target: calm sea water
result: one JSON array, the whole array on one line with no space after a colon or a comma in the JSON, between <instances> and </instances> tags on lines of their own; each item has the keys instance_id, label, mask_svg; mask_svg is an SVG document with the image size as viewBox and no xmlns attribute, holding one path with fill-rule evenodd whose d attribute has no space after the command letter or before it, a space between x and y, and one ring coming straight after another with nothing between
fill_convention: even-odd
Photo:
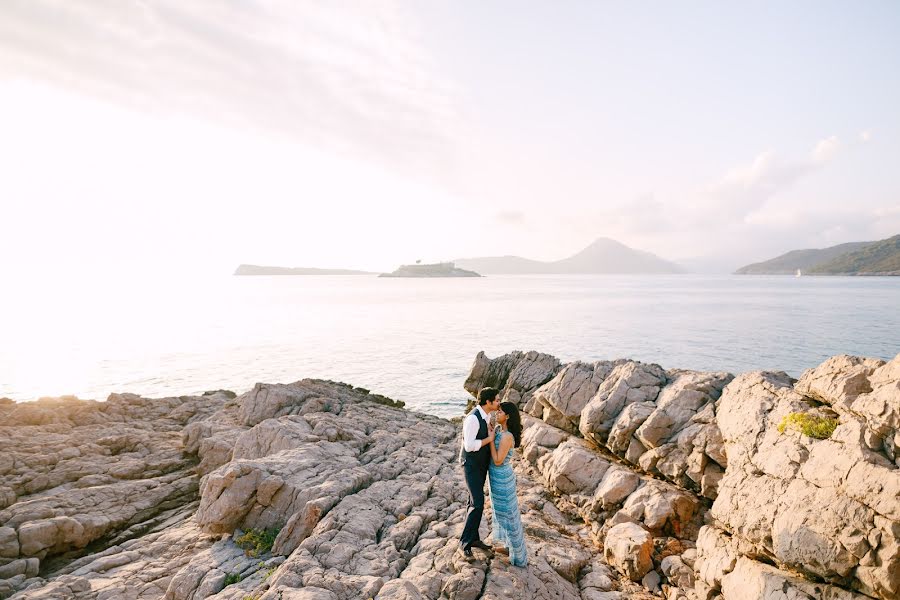
<instances>
[{"instance_id":1,"label":"calm sea water","mask_svg":"<svg viewBox=\"0 0 900 600\"><path fill-rule=\"evenodd\" d=\"M900 352L900 278L857 278L734 276L584 276L495 276L479 279L392 279L352 276L275 277L232 277L149 286L100 283L77 291L49 286L33 293L8 294L0 300L0 396L21 400L62 393L103 400L110 392L125 391L151 396L180 395L221 388L244 392L256 382L289 382L308 377L341 380L406 402L408 407L443 416L459 415L468 395L461 387L478 350L494 357L515 349L548 352L566 361L631 358L672 367L739 372L758 369L784 370L795 376L834 354L847 353L888 359Z\"/></svg>"}]
</instances>

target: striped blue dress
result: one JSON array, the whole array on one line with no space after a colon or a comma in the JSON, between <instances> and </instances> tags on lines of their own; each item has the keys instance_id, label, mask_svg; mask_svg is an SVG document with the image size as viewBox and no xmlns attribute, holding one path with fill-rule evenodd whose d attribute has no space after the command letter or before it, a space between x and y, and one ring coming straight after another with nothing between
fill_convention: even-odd
<instances>
[{"instance_id":1,"label":"striped blue dress","mask_svg":"<svg viewBox=\"0 0 900 600\"><path fill-rule=\"evenodd\" d=\"M517 498L516 478L510 462L513 451L511 449L500 466L496 465L492 460L489 467L490 495L493 514L492 525L492 536L495 543L499 542L505 544L508 549L511 564L516 566L523 567L527 565L527 550L525 545L524 534ZM496 436L494 441L495 447L499 449L501 436Z\"/></svg>"}]
</instances>

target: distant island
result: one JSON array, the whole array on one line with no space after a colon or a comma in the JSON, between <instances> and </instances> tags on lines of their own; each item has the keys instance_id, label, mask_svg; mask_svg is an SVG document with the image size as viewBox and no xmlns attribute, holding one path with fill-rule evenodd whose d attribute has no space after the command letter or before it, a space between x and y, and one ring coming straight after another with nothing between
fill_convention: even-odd
<instances>
[{"instance_id":1,"label":"distant island","mask_svg":"<svg viewBox=\"0 0 900 600\"><path fill-rule=\"evenodd\" d=\"M239 276L269 276L273 275L282 276L305 275L374 275L374 273L365 271L342 269L299 268L291 268L271 266L263 266L242 264L235 270L234 275Z\"/></svg>"},{"instance_id":2,"label":"distant island","mask_svg":"<svg viewBox=\"0 0 900 600\"><path fill-rule=\"evenodd\" d=\"M684 269L651 253L633 249L611 238L599 238L584 250L572 256L558 261L548 262L537 261L515 256L486 257L459 259L453 261L460 267L477 271L485 274L671 274L684 273Z\"/></svg>"},{"instance_id":3,"label":"distant island","mask_svg":"<svg viewBox=\"0 0 900 600\"><path fill-rule=\"evenodd\" d=\"M745 266L737 270L734 274L767 274L840 275L900 276L900 234L889 238L873 242L857 242L847 243L822 249L813 249L795 250L766 261Z\"/></svg>"},{"instance_id":4,"label":"distant island","mask_svg":"<svg viewBox=\"0 0 900 600\"><path fill-rule=\"evenodd\" d=\"M396 270L391 273L384 273L379 275L379 277L429 278L448 277L482 277L479 273L473 271L456 268L453 262L445 263L402 265Z\"/></svg>"}]
</instances>

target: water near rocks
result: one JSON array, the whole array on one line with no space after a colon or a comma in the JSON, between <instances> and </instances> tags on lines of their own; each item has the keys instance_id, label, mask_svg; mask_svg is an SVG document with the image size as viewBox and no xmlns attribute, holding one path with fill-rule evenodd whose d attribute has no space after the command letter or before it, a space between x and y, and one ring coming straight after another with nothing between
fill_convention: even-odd
<instances>
[{"instance_id":1,"label":"water near rocks","mask_svg":"<svg viewBox=\"0 0 900 600\"><path fill-rule=\"evenodd\" d=\"M890 359L900 351L900 278L721 276L499 276L465 279L388 279L371 276L243 277L181 280L110 280L61 286L39 281L13 287L0 301L0 396L21 400L47 395L75 394L82 398L105 399L110 392L126 391L154 398L226 387L242 394L257 382L288 382L311 376L346 381L406 402L409 407L445 417L459 414L468 395L461 386L478 350L495 357L515 349L539 349L567 361L626 357L673 367L740 372L757 369L783 369L795 377L832 355L844 353Z\"/></svg>"}]
</instances>

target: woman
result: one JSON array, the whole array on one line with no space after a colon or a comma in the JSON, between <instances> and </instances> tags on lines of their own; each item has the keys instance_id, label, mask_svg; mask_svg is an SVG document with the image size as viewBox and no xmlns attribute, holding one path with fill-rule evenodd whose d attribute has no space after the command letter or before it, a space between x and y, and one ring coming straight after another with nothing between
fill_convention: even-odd
<instances>
[{"instance_id":1,"label":"woman","mask_svg":"<svg viewBox=\"0 0 900 600\"><path fill-rule=\"evenodd\" d=\"M498 429L494 439L494 444L490 444L492 461L489 467L490 495L493 514L492 525L492 533L493 541L503 543L508 551L511 565L523 567L527 565L527 553L517 499L516 480L510 461L512 448L520 445L522 428L520 414L517 406L509 402L502 402L496 414Z\"/></svg>"}]
</instances>

